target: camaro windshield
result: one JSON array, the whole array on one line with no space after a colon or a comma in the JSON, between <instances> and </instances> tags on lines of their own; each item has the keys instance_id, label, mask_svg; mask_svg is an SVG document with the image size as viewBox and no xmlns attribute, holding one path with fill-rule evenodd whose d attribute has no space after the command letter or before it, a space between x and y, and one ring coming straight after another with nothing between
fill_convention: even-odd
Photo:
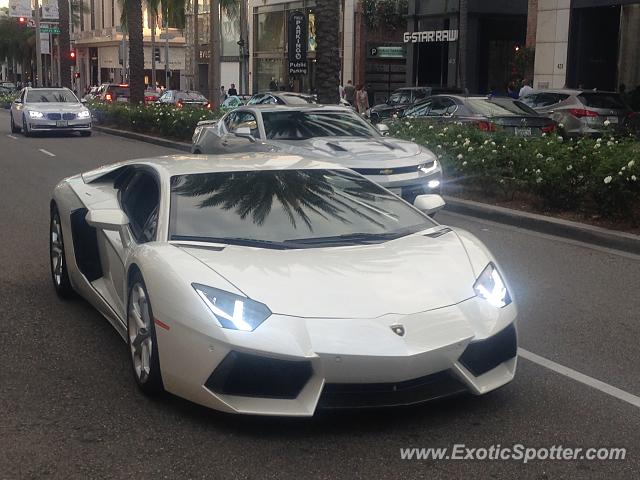
<instances>
[{"instance_id":1,"label":"camaro windshield","mask_svg":"<svg viewBox=\"0 0 640 480\"><path fill-rule=\"evenodd\" d=\"M296 248L300 246L371 243L397 238L435 226L430 219L381 187L351 172L342 170L307 169L295 170L225 172L181 175L172 177L169 240L207 241L278 248Z\"/></svg>"},{"instance_id":2,"label":"camaro windshield","mask_svg":"<svg viewBox=\"0 0 640 480\"><path fill-rule=\"evenodd\" d=\"M75 95L71 92L66 90L42 90L38 89L28 91L26 99L26 103L79 103L79 101Z\"/></svg>"},{"instance_id":3,"label":"camaro windshield","mask_svg":"<svg viewBox=\"0 0 640 480\"><path fill-rule=\"evenodd\" d=\"M318 137L337 136L374 137L379 136L378 132L363 120L354 114L343 112L287 111L279 112L264 112L262 116L267 138L277 140L300 140Z\"/></svg>"}]
</instances>

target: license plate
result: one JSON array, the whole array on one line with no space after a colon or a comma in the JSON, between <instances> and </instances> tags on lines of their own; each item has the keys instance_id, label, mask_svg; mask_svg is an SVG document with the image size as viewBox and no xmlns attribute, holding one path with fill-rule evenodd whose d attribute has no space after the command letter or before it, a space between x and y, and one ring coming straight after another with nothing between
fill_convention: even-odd
<instances>
[{"instance_id":1,"label":"license plate","mask_svg":"<svg viewBox=\"0 0 640 480\"><path fill-rule=\"evenodd\" d=\"M117 97L116 101L119 102L128 102L128 98L126 97Z\"/></svg>"},{"instance_id":2,"label":"license plate","mask_svg":"<svg viewBox=\"0 0 640 480\"><path fill-rule=\"evenodd\" d=\"M58 120L60 121L56 121L56 127L67 127L68 125L68 121L64 120Z\"/></svg>"},{"instance_id":3,"label":"license plate","mask_svg":"<svg viewBox=\"0 0 640 480\"><path fill-rule=\"evenodd\" d=\"M532 134L532 129L530 128L523 128L515 127L515 135L518 136L531 136Z\"/></svg>"},{"instance_id":4,"label":"license plate","mask_svg":"<svg viewBox=\"0 0 640 480\"><path fill-rule=\"evenodd\" d=\"M618 124L619 122L619 118L616 116L608 116L607 119L611 124Z\"/></svg>"}]
</instances>

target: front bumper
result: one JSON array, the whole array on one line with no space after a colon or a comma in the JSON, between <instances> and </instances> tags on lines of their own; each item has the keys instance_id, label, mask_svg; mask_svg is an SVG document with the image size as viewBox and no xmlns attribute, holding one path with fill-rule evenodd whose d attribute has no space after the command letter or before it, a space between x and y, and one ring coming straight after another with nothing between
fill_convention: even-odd
<instances>
[{"instance_id":1,"label":"front bumper","mask_svg":"<svg viewBox=\"0 0 640 480\"><path fill-rule=\"evenodd\" d=\"M415 172L405 173L390 175L365 175L367 179L379 184L411 203L415 200L416 196L424 194L441 194L442 188L443 177L441 168L439 166L429 173Z\"/></svg>"},{"instance_id":2,"label":"front bumper","mask_svg":"<svg viewBox=\"0 0 640 480\"><path fill-rule=\"evenodd\" d=\"M35 132L38 131L87 131L91 130L91 119L89 116L88 118L64 120L52 120L45 118L41 119L29 118L27 121L30 129ZM58 122L66 122L63 124Z\"/></svg>"},{"instance_id":3,"label":"front bumper","mask_svg":"<svg viewBox=\"0 0 640 480\"><path fill-rule=\"evenodd\" d=\"M498 310L482 300L475 297L452 306L410 315L387 315L374 319L310 319L273 315L253 332L224 331L216 326L211 337L179 324L169 332L157 328L163 382L168 391L208 407L228 412L263 415L312 416L317 408L374 407L413 404L466 391L478 396L510 382L515 375L517 339L515 325L516 307L512 304ZM402 324L405 334L399 337L390 327Z\"/></svg>"}]
</instances>

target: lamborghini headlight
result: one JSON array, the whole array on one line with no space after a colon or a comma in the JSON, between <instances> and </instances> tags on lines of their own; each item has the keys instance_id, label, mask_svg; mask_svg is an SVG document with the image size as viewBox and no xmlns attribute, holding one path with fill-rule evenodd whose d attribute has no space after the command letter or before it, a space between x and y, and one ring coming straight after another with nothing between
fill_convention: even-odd
<instances>
[{"instance_id":1,"label":"lamborghini headlight","mask_svg":"<svg viewBox=\"0 0 640 480\"><path fill-rule=\"evenodd\" d=\"M77 115L77 118L80 119L88 118L90 117L90 113L89 110L82 110L84 111L80 111Z\"/></svg>"},{"instance_id":2,"label":"lamborghini headlight","mask_svg":"<svg viewBox=\"0 0 640 480\"><path fill-rule=\"evenodd\" d=\"M478 296L486 300L492 305L498 308L501 308L511 303L511 298L506 286L499 272L493 263L489 263L477 279L474 285L474 290Z\"/></svg>"},{"instance_id":3,"label":"lamborghini headlight","mask_svg":"<svg viewBox=\"0 0 640 480\"><path fill-rule=\"evenodd\" d=\"M34 111L30 110L29 113L30 118L36 119L40 119L44 117L44 115L42 112Z\"/></svg>"},{"instance_id":4,"label":"lamborghini headlight","mask_svg":"<svg viewBox=\"0 0 640 480\"><path fill-rule=\"evenodd\" d=\"M265 305L245 297L222 290L200 284L193 283L192 286L200 297L210 310L220 326L229 329L247 331L253 331L271 315L270 309Z\"/></svg>"}]
</instances>

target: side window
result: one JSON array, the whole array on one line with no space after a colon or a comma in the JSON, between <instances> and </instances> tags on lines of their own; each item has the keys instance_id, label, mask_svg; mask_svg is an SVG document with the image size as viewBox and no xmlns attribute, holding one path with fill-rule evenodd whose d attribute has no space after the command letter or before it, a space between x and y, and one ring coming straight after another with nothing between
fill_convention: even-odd
<instances>
[{"instance_id":1,"label":"side window","mask_svg":"<svg viewBox=\"0 0 640 480\"><path fill-rule=\"evenodd\" d=\"M138 242L143 243L155 240L157 231L159 207L159 191L158 186L154 178L151 174L144 172L138 172L124 187L121 191L120 200L123 211L127 214L130 222L130 227L134 237Z\"/></svg>"},{"instance_id":2,"label":"side window","mask_svg":"<svg viewBox=\"0 0 640 480\"><path fill-rule=\"evenodd\" d=\"M231 132L236 122L236 117L237 113L235 112L231 112L224 118L223 122L227 132Z\"/></svg>"},{"instance_id":3,"label":"side window","mask_svg":"<svg viewBox=\"0 0 640 480\"><path fill-rule=\"evenodd\" d=\"M434 98L431 103L431 108L429 111L428 116L440 116L449 115L456 111L456 104L451 99L445 98Z\"/></svg>"},{"instance_id":4,"label":"side window","mask_svg":"<svg viewBox=\"0 0 640 480\"><path fill-rule=\"evenodd\" d=\"M536 101L536 106L541 107L545 107L553 105L559 102L560 100L559 96L554 93L540 93Z\"/></svg>"},{"instance_id":5,"label":"side window","mask_svg":"<svg viewBox=\"0 0 640 480\"><path fill-rule=\"evenodd\" d=\"M241 127L247 127L250 129L252 137L259 138L259 132L256 118L253 113L249 112L237 112L236 115L236 120L233 126L233 131Z\"/></svg>"},{"instance_id":6,"label":"side window","mask_svg":"<svg viewBox=\"0 0 640 480\"><path fill-rule=\"evenodd\" d=\"M527 106L535 108L537 106L537 98L539 94L530 94L520 99L520 101L521 101L527 105Z\"/></svg>"},{"instance_id":7,"label":"side window","mask_svg":"<svg viewBox=\"0 0 640 480\"><path fill-rule=\"evenodd\" d=\"M412 117L417 117L426 116L429 109L432 103L428 101L427 102L421 103L412 107L405 112L405 116Z\"/></svg>"}]
</instances>

